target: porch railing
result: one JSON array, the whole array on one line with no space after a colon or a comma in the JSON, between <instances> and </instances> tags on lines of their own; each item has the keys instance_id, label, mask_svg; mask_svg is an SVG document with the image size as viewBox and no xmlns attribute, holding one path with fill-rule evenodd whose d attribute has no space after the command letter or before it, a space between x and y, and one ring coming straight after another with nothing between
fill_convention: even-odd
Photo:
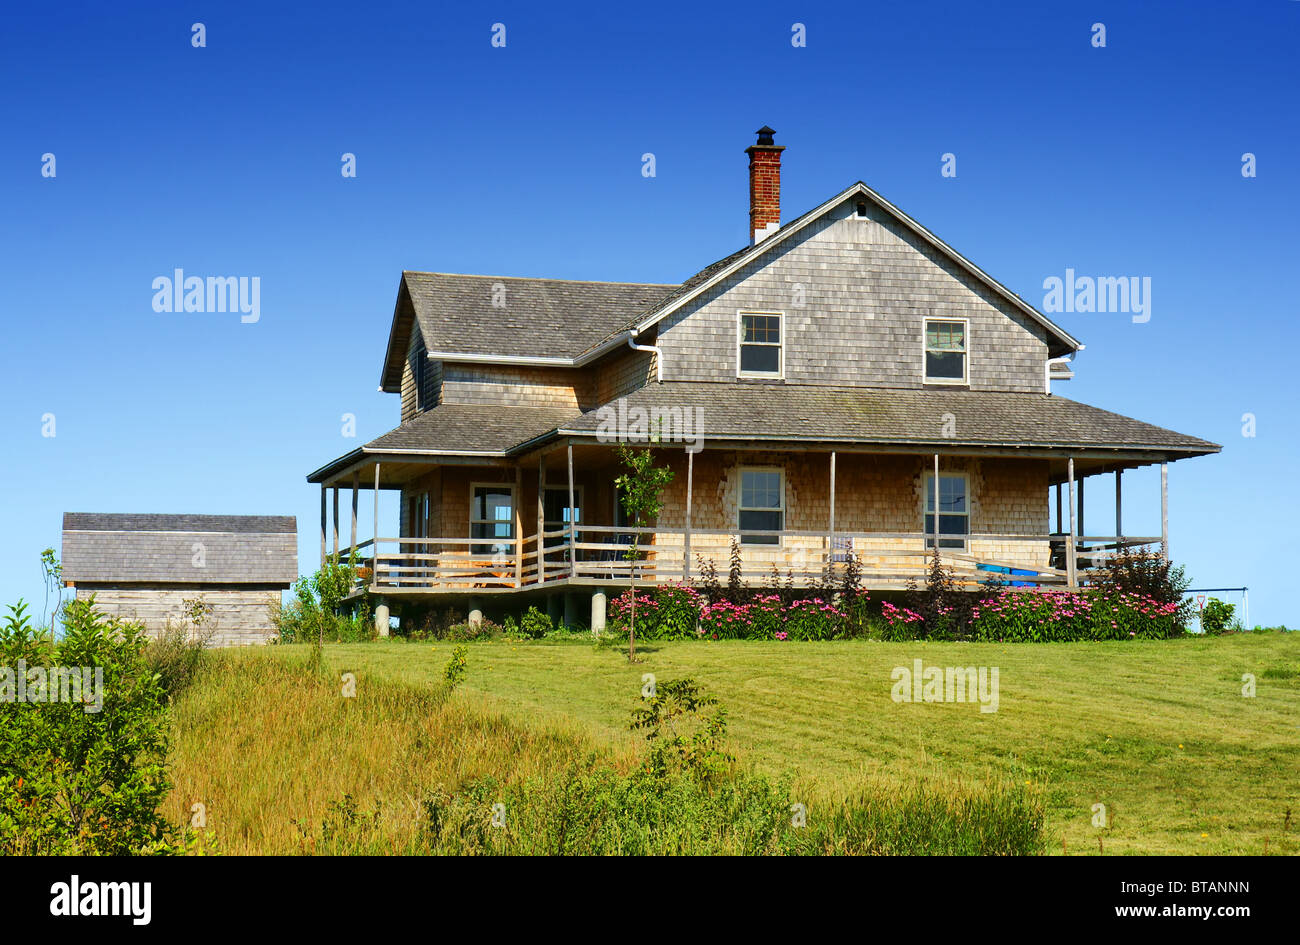
<instances>
[{"instance_id":1,"label":"porch railing","mask_svg":"<svg viewBox=\"0 0 1300 945\"><path fill-rule=\"evenodd\" d=\"M851 556L856 560L863 587L902 588L912 581L923 582L932 556L932 535L919 533L728 530L584 525L543 532L535 535L507 539L411 537L369 539L355 545L361 569L358 584L374 591L401 589L449 592L483 589L524 589L567 579L587 584L602 581L648 584L704 579L703 566L710 561L721 584L730 578L732 540L740 550L739 579L754 587L773 580L798 586L843 581ZM986 583L1001 586L1059 587L1070 585L1070 535L971 534L959 537L940 535L940 561L960 585L971 590ZM1088 582L1089 573L1115 555L1159 544L1159 537L1079 536L1072 549L1077 583ZM341 556L345 561L354 549L343 549ZM956 539L961 547L944 547Z\"/></svg>"}]
</instances>

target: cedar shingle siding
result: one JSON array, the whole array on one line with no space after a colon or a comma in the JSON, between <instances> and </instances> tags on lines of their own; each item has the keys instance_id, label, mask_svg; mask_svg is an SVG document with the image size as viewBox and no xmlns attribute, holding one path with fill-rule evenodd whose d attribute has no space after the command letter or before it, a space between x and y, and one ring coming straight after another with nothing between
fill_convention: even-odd
<instances>
[{"instance_id":1,"label":"cedar shingle siding","mask_svg":"<svg viewBox=\"0 0 1300 945\"><path fill-rule=\"evenodd\" d=\"M926 316L970 319L970 385L973 390L1043 392L1047 346L1045 330L879 209L870 207L868 218L855 217L852 201L845 204L809 225L769 254L758 258L661 323L659 343L665 354L665 380L735 380L738 310L784 312L785 379L791 383L915 388L923 386L922 325Z\"/></svg>"},{"instance_id":2,"label":"cedar shingle siding","mask_svg":"<svg viewBox=\"0 0 1300 945\"><path fill-rule=\"evenodd\" d=\"M116 617L141 620L153 633L162 630L169 620L181 622L185 600L201 600L214 608L209 623L215 645L263 642L274 634L268 607L297 579L297 531L294 517L67 513L64 517L62 558L64 579L75 586L78 600L94 596L98 609Z\"/></svg>"}]
</instances>

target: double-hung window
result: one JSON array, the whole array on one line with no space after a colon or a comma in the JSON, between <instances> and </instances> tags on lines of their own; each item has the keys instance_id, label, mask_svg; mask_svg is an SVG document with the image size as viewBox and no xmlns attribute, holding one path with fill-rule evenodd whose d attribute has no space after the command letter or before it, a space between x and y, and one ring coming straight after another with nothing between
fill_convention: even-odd
<instances>
[{"instance_id":1,"label":"double-hung window","mask_svg":"<svg viewBox=\"0 0 1300 945\"><path fill-rule=\"evenodd\" d=\"M944 383L957 384L966 383L968 379L968 325L965 319L926 319L924 323L924 356L925 382L930 383Z\"/></svg>"},{"instance_id":2,"label":"double-hung window","mask_svg":"<svg viewBox=\"0 0 1300 945\"><path fill-rule=\"evenodd\" d=\"M940 474L938 498L939 504L939 548L964 548L969 529L969 501L967 476L960 474ZM934 474L927 474L925 478L925 511L923 525L926 536L926 548L933 548L935 523L934 517L935 501Z\"/></svg>"},{"instance_id":3,"label":"double-hung window","mask_svg":"<svg viewBox=\"0 0 1300 945\"><path fill-rule=\"evenodd\" d=\"M738 330L738 376L779 378L783 376L782 315L777 313L740 312Z\"/></svg>"},{"instance_id":4,"label":"double-hung window","mask_svg":"<svg viewBox=\"0 0 1300 945\"><path fill-rule=\"evenodd\" d=\"M472 493L470 521L471 538L483 541L471 545L471 554L478 555L508 554L513 550L509 540L514 539L514 504L513 487L506 485L474 485Z\"/></svg>"},{"instance_id":5,"label":"double-hung window","mask_svg":"<svg viewBox=\"0 0 1300 945\"><path fill-rule=\"evenodd\" d=\"M783 472L778 469L741 469L741 490L738 518L738 528L742 531L782 531L784 527L784 489ZM780 544L780 535L741 535L741 544Z\"/></svg>"}]
</instances>

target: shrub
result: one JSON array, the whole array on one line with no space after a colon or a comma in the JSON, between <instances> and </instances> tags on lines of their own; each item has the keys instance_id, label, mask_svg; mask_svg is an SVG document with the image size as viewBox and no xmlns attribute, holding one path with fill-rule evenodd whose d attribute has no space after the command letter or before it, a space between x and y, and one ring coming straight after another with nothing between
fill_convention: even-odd
<instances>
[{"instance_id":1,"label":"shrub","mask_svg":"<svg viewBox=\"0 0 1300 945\"><path fill-rule=\"evenodd\" d=\"M294 585L293 598L288 605L272 607L272 619L282 642L354 642L374 640L377 635L373 623L369 599L364 595L345 607L344 599L356 585L356 557L344 564L335 556L329 556L322 568L309 578L300 578Z\"/></svg>"},{"instance_id":2,"label":"shrub","mask_svg":"<svg viewBox=\"0 0 1300 945\"><path fill-rule=\"evenodd\" d=\"M0 664L7 668L6 686L12 685L21 660L26 662L29 687L36 668L44 681L53 667L93 669L95 695L81 691L83 701L30 701L34 690L29 688L26 701L0 699L0 852L11 854L112 855L165 852L176 849L180 833L157 813L171 786L166 767L169 724L165 687L146 655L148 641L142 625L112 620L93 610L93 599L69 602L63 610L65 633L60 641L32 629L21 601L0 626Z\"/></svg>"},{"instance_id":3,"label":"shrub","mask_svg":"<svg viewBox=\"0 0 1300 945\"><path fill-rule=\"evenodd\" d=\"M163 631L151 640L145 648L145 658L151 670L156 674L163 689L169 697L173 698L190 685L198 671L209 635L206 631L195 634L185 624L168 621Z\"/></svg>"},{"instance_id":4,"label":"shrub","mask_svg":"<svg viewBox=\"0 0 1300 945\"><path fill-rule=\"evenodd\" d=\"M1234 628L1235 606L1214 598L1210 598L1201 611L1200 622L1202 631L1208 635L1219 635Z\"/></svg>"},{"instance_id":5,"label":"shrub","mask_svg":"<svg viewBox=\"0 0 1300 945\"><path fill-rule=\"evenodd\" d=\"M1104 595L1111 596L1122 593L1136 594L1162 605L1176 605L1172 615L1178 631L1185 630L1191 617L1192 601L1183 595L1191 581L1186 577L1182 566L1175 566L1159 552L1140 550L1110 557L1102 569L1090 573L1089 578Z\"/></svg>"},{"instance_id":6,"label":"shrub","mask_svg":"<svg viewBox=\"0 0 1300 945\"><path fill-rule=\"evenodd\" d=\"M453 648L452 656L444 670L444 682L446 691L450 693L463 681L467 672L467 659L468 649L463 645L458 645Z\"/></svg>"},{"instance_id":7,"label":"shrub","mask_svg":"<svg viewBox=\"0 0 1300 945\"><path fill-rule=\"evenodd\" d=\"M448 628L444 639L455 642L472 642L501 636L506 632L506 628L485 618L476 624L466 621Z\"/></svg>"},{"instance_id":8,"label":"shrub","mask_svg":"<svg viewBox=\"0 0 1300 945\"><path fill-rule=\"evenodd\" d=\"M453 607L438 608L428 607L424 608L404 608L397 633L412 641L441 640L447 638L452 628L464 623L467 616L464 612Z\"/></svg>"},{"instance_id":9,"label":"shrub","mask_svg":"<svg viewBox=\"0 0 1300 945\"><path fill-rule=\"evenodd\" d=\"M517 621L513 615L508 615L504 620L501 626L502 632L508 637L519 639L541 639L554 633L557 628L549 615L544 613L534 606L530 606L524 614Z\"/></svg>"},{"instance_id":10,"label":"shrub","mask_svg":"<svg viewBox=\"0 0 1300 945\"><path fill-rule=\"evenodd\" d=\"M940 550L936 545L930 558L925 585L919 588L913 580L908 582L906 613L920 617L919 620L905 621L916 636L933 639L961 639L969 634L973 618L971 595L958 589L952 568L943 568Z\"/></svg>"}]
</instances>

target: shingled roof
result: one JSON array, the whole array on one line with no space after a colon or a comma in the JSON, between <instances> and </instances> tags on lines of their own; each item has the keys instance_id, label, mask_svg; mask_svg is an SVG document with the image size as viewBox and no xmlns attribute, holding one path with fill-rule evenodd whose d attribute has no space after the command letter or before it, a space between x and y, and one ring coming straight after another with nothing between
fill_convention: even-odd
<instances>
[{"instance_id":1,"label":"shingled roof","mask_svg":"<svg viewBox=\"0 0 1300 945\"><path fill-rule=\"evenodd\" d=\"M64 579L77 584L137 584L290 586L297 577L297 520L291 516L85 513L64 514L62 560Z\"/></svg>"},{"instance_id":2,"label":"shingled roof","mask_svg":"<svg viewBox=\"0 0 1300 945\"><path fill-rule=\"evenodd\" d=\"M654 382L629 394L616 409L670 412L690 407L694 427L690 433L711 440L836 443L888 446L991 447L1065 449L1096 449L1163 454L1178 459L1220 451L1217 444L1054 395L950 389L895 389L733 382ZM560 436L600 437L608 411L444 403L308 475L308 482L324 482L366 456L414 454L432 458L442 455L514 456ZM943 435L949 413L955 425L955 436Z\"/></svg>"},{"instance_id":3,"label":"shingled roof","mask_svg":"<svg viewBox=\"0 0 1300 945\"><path fill-rule=\"evenodd\" d=\"M505 453L515 446L554 430L559 426L582 415L576 408L550 408L495 405L442 404L418 415L397 428L366 444L362 450L376 453L427 450L443 452Z\"/></svg>"},{"instance_id":4,"label":"shingled roof","mask_svg":"<svg viewBox=\"0 0 1300 945\"><path fill-rule=\"evenodd\" d=\"M1199 455L1220 451L1219 445L1055 395L946 389L891 389L733 382L668 382L644 386L626 397L626 409L667 410L690 407L700 435L714 439L846 442L867 444L1045 448L1106 448ZM557 435L596 435L603 419L599 411L591 411L557 429ZM955 436L943 435L947 414L953 417Z\"/></svg>"},{"instance_id":5,"label":"shingled roof","mask_svg":"<svg viewBox=\"0 0 1300 945\"><path fill-rule=\"evenodd\" d=\"M504 356L573 358L630 322L678 287L674 284L623 283L439 273L407 272L403 275L427 350L434 352ZM502 305L494 305L494 288L498 286Z\"/></svg>"}]
</instances>

